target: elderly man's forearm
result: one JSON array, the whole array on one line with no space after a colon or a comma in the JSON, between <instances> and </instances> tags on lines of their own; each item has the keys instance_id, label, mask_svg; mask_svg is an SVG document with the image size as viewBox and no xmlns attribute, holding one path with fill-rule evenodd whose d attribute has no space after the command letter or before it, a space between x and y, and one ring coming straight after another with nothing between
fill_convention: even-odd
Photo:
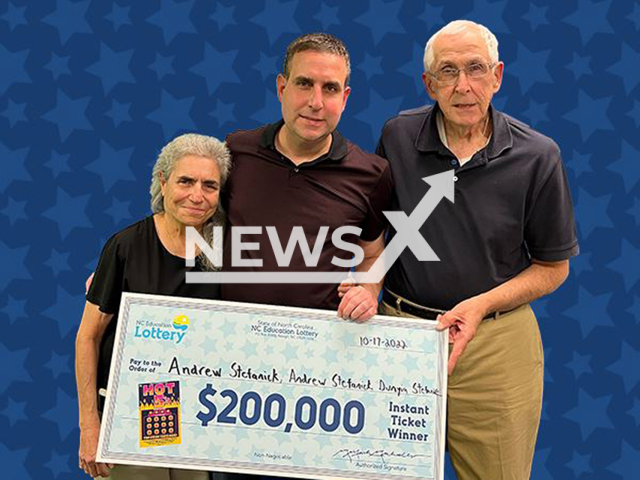
<instances>
[{"instance_id":1,"label":"elderly man's forearm","mask_svg":"<svg viewBox=\"0 0 640 480\"><path fill-rule=\"evenodd\" d=\"M556 290L567 278L569 270L569 260L558 262L548 263L535 261L530 266L508 281L474 298L482 308L484 316L493 312L510 310L524 304L529 303Z\"/></svg>"}]
</instances>

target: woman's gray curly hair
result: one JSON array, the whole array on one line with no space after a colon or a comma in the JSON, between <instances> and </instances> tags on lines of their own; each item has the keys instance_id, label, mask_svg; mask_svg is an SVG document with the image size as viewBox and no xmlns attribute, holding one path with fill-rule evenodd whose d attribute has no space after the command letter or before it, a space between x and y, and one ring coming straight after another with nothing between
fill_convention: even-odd
<instances>
[{"instance_id":1,"label":"woman's gray curly hair","mask_svg":"<svg viewBox=\"0 0 640 480\"><path fill-rule=\"evenodd\" d=\"M213 137L188 132L175 138L162 148L153 168L150 190L151 200L151 210L155 213L161 213L165 211L160 178L169 179L176 163L182 158L189 155L195 155L213 159L217 164L220 171L220 189L224 188L231 166L231 155L225 143ZM202 231L203 237L210 246L213 241L213 226L224 226L226 215L219 203L215 213L203 226ZM212 262L202 252L198 257L199 262L205 270L216 270Z\"/></svg>"}]
</instances>

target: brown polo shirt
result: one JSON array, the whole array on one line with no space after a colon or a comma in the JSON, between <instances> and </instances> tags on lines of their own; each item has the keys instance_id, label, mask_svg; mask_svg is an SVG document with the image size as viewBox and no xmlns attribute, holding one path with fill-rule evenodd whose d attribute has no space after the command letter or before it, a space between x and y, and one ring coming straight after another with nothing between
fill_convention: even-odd
<instances>
[{"instance_id":1,"label":"brown polo shirt","mask_svg":"<svg viewBox=\"0 0 640 480\"><path fill-rule=\"evenodd\" d=\"M242 258L263 260L262 267L231 267L231 228L227 228L225 238L224 271L261 272L311 271L334 272L348 270L330 263L333 257L348 259L352 254L333 245L331 237L334 230L343 226L356 226L362 229L361 240L374 241L385 229L387 221L381 211L389 209L392 192L392 180L388 162L377 155L366 153L334 131L330 151L316 160L297 166L275 149L275 136L283 121L249 131L239 131L227 136L227 144L233 156L233 166L222 202L228 214L228 227L246 226L261 227L261 234L242 234L242 243L258 243L259 249L243 251ZM222 298L227 300L328 309L335 309L340 303L335 284L222 284ZM313 250L321 226L329 226L316 267L308 267L305 263L300 246L297 244L288 267L279 267L266 229L267 225L275 227L283 250L285 250L294 226L302 226L310 250ZM343 241L356 244L359 238L354 235L343 235Z\"/></svg>"}]
</instances>

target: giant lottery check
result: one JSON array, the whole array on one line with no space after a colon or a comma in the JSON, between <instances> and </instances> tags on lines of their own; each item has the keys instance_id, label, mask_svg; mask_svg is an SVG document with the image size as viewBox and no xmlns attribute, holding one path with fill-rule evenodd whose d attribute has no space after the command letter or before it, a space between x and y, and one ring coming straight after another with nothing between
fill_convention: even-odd
<instances>
[{"instance_id":1,"label":"giant lottery check","mask_svg":"<svg viewBox=\"0 0 640 480\"><path fill-rule=\"evenodd\" d=\"M304 478L398 478L443 479L447 347L445 333L435 332L435 322L379 316L363 324L337 319L335 312L126 293L122 299L97 459L103 462L270 474Z\"/></svg>"}]
</instances>

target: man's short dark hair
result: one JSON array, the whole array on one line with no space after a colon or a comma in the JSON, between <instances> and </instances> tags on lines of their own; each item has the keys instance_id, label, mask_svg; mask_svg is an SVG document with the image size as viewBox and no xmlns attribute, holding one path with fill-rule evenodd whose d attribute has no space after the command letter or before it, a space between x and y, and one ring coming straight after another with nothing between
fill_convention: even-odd
<instances>
[{"instance_id":1,"label":"man's short dark hair","mask_svg":"<svg viewBox=\"0 0 640 480\"><path fill-rule=\"evenodd\" d=\"M297 53L310 50L325 53L330 53L344 58L347 66L347 73L345 85L348 85L350 73L350 61L349 54L346 47L342 41L336 37L332 35L324 33L314 33L303 35L292 41L287 48L284 63L283 74L285 78L289 78L291 63L294 56Z\"/></svg>"}]
</instances>

